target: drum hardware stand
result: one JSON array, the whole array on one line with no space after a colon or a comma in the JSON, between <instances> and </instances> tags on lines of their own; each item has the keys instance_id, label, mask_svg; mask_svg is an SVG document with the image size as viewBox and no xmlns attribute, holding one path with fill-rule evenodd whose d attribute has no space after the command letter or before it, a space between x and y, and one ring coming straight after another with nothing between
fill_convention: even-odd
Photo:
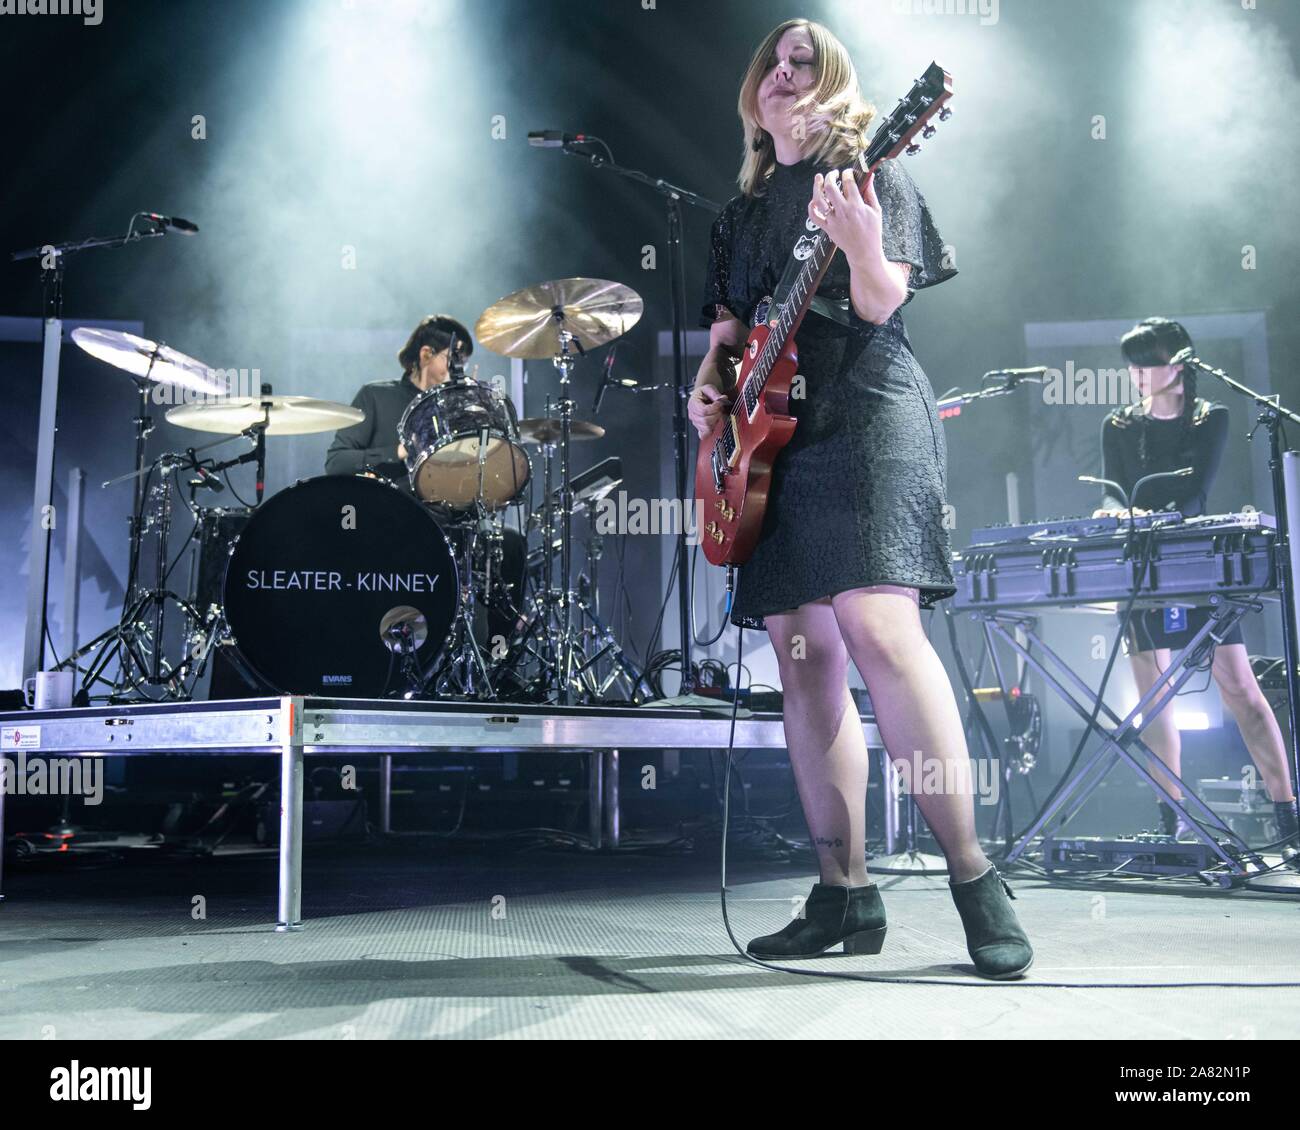
<instances>
[{"instance_id":1,"label":"drum hardware stand","mask_svg":"<svg viewBox=\"0 0 1300 1130\"><path fill-rule=\"evenodd\" d=\"M460 595L445 658L435 664L427 674L407 682L416 696L426 696L431 683L437 696L463 696L479 700L490 700L496 697L489 668L474 632L474 614L478 606L473 567L474 553L479 536L478 521L468 528L463 549L463 563L458 569ZM479 449L480 475L480 500L476 505L480 522L486 513L482 505L482 467L487 447L481 442Z\"/></svg>"},{"instance_id":2,"label":"drum hardware stand","mask_svg":"<svg viewBox=\"0 0 1300 1130\"><path fill-rule=\"evenodd\" d=\"M560 352L554 357L554 364L560 375L561 398L558 405L561 423L559 451L560 465L561 547L560 610L560 638L558 655L559 705L569 705L571 700L571 681L574 675L574 650L572 614L575 599L572 584L572 517L573 501L571 485L571 426L574 406L570 394L570 380L577 358L570 350L575 345L579 353L583 352L581 344L565 327L563 310L557 307L554 317L559 324Z\"/></svg>"},{"instance_id":3,"label":"drum hardware stand","mask_svg":"<svg viewBox=\"0 0 1300 1130\"><path fill-rule=\"evenodd\" d=\"M109 701L123 700L125 686L137 693L143 685L165 687L164 700L185 699L191 696L185 685L192 663L188 654L175 668L165 666L163 655L166 602L174 602L192 623L204 620L191 603L165 587L170 564L167 551L171 525L172 493L171 471L182 467L198 465L191 454L166 453L153 464L161 470L160 483L149 492L157 499L156 517L146 518L144 511L148 498L141 487L149 468L138 471L136 491L142 502L132 521L133 540L132 553L136 559L135 570L139 569L144 532L155 523L158 533L155 555L154 587L142 591L136 578L128 590L121 621L65 659L61 665L76 668L77 661L94 651L100 651L86 672L78 695L86 695L93 684L102 680L102 673L116 654L121 666ZM152 607L152 625L144 620ZM132 663L140 675L132 674Z\"/></svg>"},{"instance_id":4,"label":"drum hardware stand","mask_svg":"<svg viewBox=\"0 0 1300 1130\"><path fill-rule=\"evenodd\" d=\"M408 688L403 697L410 698L416 695L423 682L421 672L415 657L418 650L427 638L427 629L421 616L411 617L403 614L389 621L394 615L390 612L381 625L381 637L392 654L400 657L402 673ZM407 608L396 611L413 613L414 609Z\"/></svg>"},{"instance_id":5,"label":"drum hardware stand","mask_svg":"<svg viewBox=\"0 0 1300 1130\"><path fill-rule=\"evenodd\" d=\"M570 377L579 357L570 350L583 354L581 343L564 325L564 309L557 307L553 315L559 326L560 351L552 359L560 375L561 397L556 405L561 423L559 443L541 443L544 481L543 532L543 591L538 601L540 617L532 626L541 630L544 653L543 672L550 671L554 677L558 705L570 705L572 698L572 685L575 675L575 646L573 636L573 610L577 601L572 586L572 548L571 429L574 405L570 395ZM557 449L559 462L559 509L560 575L557 589L551 552L556 530L553 473ZM548 417L552 410L548 399L546 410Z\"/></svg>"},{"instance_id":6,"label":"drum hardware stand","mask_svg":"<svg viewBox=\"0 0 1300 1130\"><path fill-rule=\"evenodd\" d=\"M154 425L147 408L150 383L140 377L141 411L135 422L137 470L101 484L105 488L132 478L136 508L130 520L130 562L123 614L119 623L65 658L59 666L76 668L77 661L103 647L87 671L78 694L86 695L116 654L122 663L110 699L120 698L128 681L137 692L142 684L167 687L164 700L192 698L192 687L185 688L187 678L200 676L217 635L217 623L198 611L191 603L166 588L169 563L167 553L171 522L172 470L196 470L201 482L223 470L258 459L257 447L232 459L205 468L196 454L230 441L229 435L183 453L165 452L154 464L160 471L160 484L153 489L159 500L157 515L158 540L153 588L141 591L139 581L143 539L153 520L144 514L148 499L143 486L151 467L144 464L146 440ZM192 626L185 634L187 658L164 674L162 653L166 601L175 601ZM207 627L201 658L191 654L190 641L194 637L193 624ZM153 614L152 627L141 621L152 604ZM144 675L142 680L129 675L131 662ZM244 433L264 432L264 422ZM146 658L140 644L145 643L151 654ZM152 369L157 349L149 362Z\"/></svg>"},{"instance_id":7,"label":"drum hardware stand","mask_svg":"<svg viewBox=\"0 0 1300 1130\"><path fill-rule=\"evenodd\" d=\"M1036 617L1007 610L972 611L972 618L982 624L1004 694L1003 675L995 653L995 636L1005 641L1104 742L1060 786L1048 806L1004 858L1008 864L1016 860L1051 822L1063 827L1074 817L1113 767L1122 759L1183 818L1233 875L1251 875L1251 868L1267 869L1265 863L1190 789L1183 787L1184 798L1176 801L1155 774L1173 775L1138 735L1173 699L1218 643L1247 612L1261 607L1257 601L1212 595L1213 615L1171 661L1168 670L1181 669L1174 682L1159 680L1121 720L1036 633ZM1096 703L1114 728L1108 730L1096 720L1082 702ZM1043 661L1051 662L1078 692L1079 698L1060 682Z\"/></svg>"}]
</instances>

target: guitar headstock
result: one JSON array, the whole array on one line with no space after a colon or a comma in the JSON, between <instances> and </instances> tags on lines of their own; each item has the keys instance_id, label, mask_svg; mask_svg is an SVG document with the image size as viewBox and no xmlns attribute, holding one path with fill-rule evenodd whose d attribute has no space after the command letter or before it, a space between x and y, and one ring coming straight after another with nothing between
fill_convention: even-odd
<instances>
[{"instance_id":1,"label":"guitar headstock","mask_svg":"<svg viewBox=\"0 0 1300 1130\"><path fill-rule=\"evenodd\" d=\"M936 62L932 62L923 75L916 80L909 91L877 129L859 161L864 171L871 171L883 160L895 157L902 153L911 155L919 151L920 145L916 138L929 139L937 130L931 119L946 121L953 113L947 105L953 94L953 78Z\"/></svg>"}]
</instances>

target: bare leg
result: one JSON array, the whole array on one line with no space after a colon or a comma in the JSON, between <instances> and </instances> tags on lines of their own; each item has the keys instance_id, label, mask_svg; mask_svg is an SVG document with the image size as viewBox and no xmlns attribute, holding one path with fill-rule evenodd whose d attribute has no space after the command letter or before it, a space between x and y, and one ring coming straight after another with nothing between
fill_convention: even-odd
<instances>
[{"instance_id":1,"label":"bare leg","mask_svg":"<svg viewBox=\"0 0 1300 1130\"><path fill-rule=\"evenodd\" d=\"M1177 774L1181 775L1181 739L1173 718L1172 703L1145 725L1140 735L1164 765ZM1130 662L1140 697L1144 697L1168 670L1171 658L1169 648L1130 653ZM1156 770L1155 774L1174 799L1182 799L1181 789L1169 776Z\"/></svg>"},{"instance_id":2,"label":"bare leg","mask_svg":"<svg viewBox=\"0 0 1300 1130\"><path fill-rule=\"evenodd\" d=\"M1245 646L1240 644L1220 645L1216 650L1212 671L1221 693L1224 705L1235 719L1254 764L1258 767L1271 800L1277 802L1295 799L1281 730L1251 668Z\"/></svg>"},{"instance_id":3,"label":"bare leg","mask_svg":"<svg viewBox=\"0 0 1300 1130\"><path fill-rule=\"evenodd\" d=\"M867 882L865 855L865 801L868 773L868 755L862 726L847 687L847 654L829 601L819 601L790 612L764 617L779 664L784 702L784 731L800 799L818 857L822 884L858 887Z\"/></svg>"},{"instance_id":4,"label":"bare leg","mask_svg":"<svg viewBox=\"0 0 1300 1130\"><path fill-rule=\"evenodd\" d=\"M917 590L898 586L876 586L840 593L831 600L844 642L870 692L877 723L891 760L906 763L918 805L947 859L952 883L962 883L982 875L990 865L980 846L975 830L971 768L961 720L949 679L920 622ZM935 791L921 788L933 766L942 782L958 784Z\"/></svg>"}]
</instances>

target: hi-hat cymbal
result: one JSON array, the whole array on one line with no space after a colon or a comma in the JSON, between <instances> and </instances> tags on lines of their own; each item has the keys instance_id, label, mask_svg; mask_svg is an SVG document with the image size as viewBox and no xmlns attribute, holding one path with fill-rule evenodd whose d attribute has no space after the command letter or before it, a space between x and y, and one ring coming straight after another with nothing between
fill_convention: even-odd
<instances>
[{"instance_id":1,"label":"hi-hat cymbal","mask_svg":"<svg viewBox=\"0 0 1300 1130\"><path fill-rule=\"evenodd\" d=\"M167 420L176 425L200 431L230 434L242 433L265 419L269 421L266 431L267 435L297 435L336 430L362 422L365 418L364 410L334 402L301 396L268 395L259 397L236 397L176 406L166 413Z\"/></svg>"},{"instance_id":2,"label":"hi-hat cymbal","mask_svg":"<svg viewBox=\"0 0 1300 1130\"><path fill-rule=\"evenodd\" d=\"M553 357L560 352L559 331L563 328L572 333L584 350L596 348L628 331L641 317L643 306L642 298L631 288L613 281L578 277L545 282L519 290L493 303L479 318L475 327L475 336L480 344L497 353L514 358L537 359Z\"/></svg>"},{"instance_id":3,"label":"hi-hat cymbal","mask_svg":"<svg viewBox=\"0 0 1300 1130\"><path fill-rule=\"evenodd\" d=\"M72 340L83 350L92 356L139 379L192 389L213 396L224 396L228 390L209 374L213 371L201 362L167 346L125 332L80 326L71 333Z\"/></svg>"},{"instance_id":4,"label":"hi-hat cymbal","mask_svg":"<svg viewBox=\"0 0 1300 1130\"><path fill-rule=\"evenodd\" d=\"M526 418L518 421L519 436L527 443L548 444L558 442L561 436L562 421L558 418ZM570 439L574 441L596 439L605 435L605 429L594 423L575 419L570 421Z\"/></svg>"}]
</instances>

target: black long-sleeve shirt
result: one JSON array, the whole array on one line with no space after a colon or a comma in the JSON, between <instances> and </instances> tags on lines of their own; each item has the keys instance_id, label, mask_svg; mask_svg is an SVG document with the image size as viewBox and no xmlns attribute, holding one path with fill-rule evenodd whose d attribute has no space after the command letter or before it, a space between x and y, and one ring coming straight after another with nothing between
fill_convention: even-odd
<instances>
[{"instance_id":1,"label":"black long-sleeve shirt","mask_svg":"<svg viewBox=\"0 0 1300 1130\"><path fill-rule=\"evenodd\" d=\"M1139 404L1115 410L1106 417L1101 428L1103 477L1118 482L1130 494L1132 506L1149 510L1173 509L1190 518L1206 513L1208 494L1221 461L1228 432L1229 413L1226 406L1198 398L1190 426L1185 429L1181 418L1167 420L1146 416ZM1135 499L1131 497L1136 482L1147 474L1176 470L1189 466L1194 470L1190 476L1159 480L1145 484ZM1101 506L1108 509L1123 509L1125 504L1107 487Z\"/></svg>"},{"instance_id":2,"label":"black long-sleeve shirt","mask_svg":"<svg viewBox=\"0 0 1300 1130\"><path fill-rule=\"evenodd\" d=\"M402 416L420 390L404 375L400 380L378 381L364 385L353 398L352 405L365 411L367 417L361 422L338 431L326 455L325 470L327 474L354 474L371 471L404 487L408 486L407 468L397 457L399 439L397 428Z\"/></svg>"}]
</instances>

